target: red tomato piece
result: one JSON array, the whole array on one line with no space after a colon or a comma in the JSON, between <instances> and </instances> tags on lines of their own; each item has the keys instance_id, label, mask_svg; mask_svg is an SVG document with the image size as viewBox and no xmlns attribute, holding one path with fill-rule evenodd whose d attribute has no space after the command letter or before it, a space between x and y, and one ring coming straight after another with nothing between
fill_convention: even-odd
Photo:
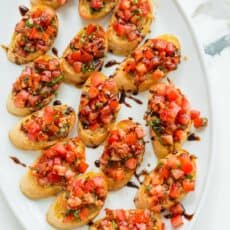
<instances>
[{"instance_id":1,"label":"red tomato piece","mask_svg":"<svg viewBox=\"0 0 230 230\"><path fill-rule=\"evenodd\" d=\"M177 228L183 225L182 215L181 217L181 215L177 215L171 218L171 223L174 228Z\"/></svg>"},{"instance_id":2,"label":"red tomato piece","mask_svg":"<svg viewBox=\"0 0 230 230\"><path fill-rule=\"evenodd\" d=\"M193 181L187 180L183 180L182 184L183 186L184 191L187 192L194 191L195 189L195 182Z\"/></svg>"},{"instance_id":3,"label":"red tomato piece","mask_svg":"<svg viewBox=\"0 0 230 230\"><path fill-rule=\"evenodd\" d=\"M132 170L136 168L137 164L137 160L135 158L131 158L129 159L125 162L125 166L129 169Z\"/></svg>"},{"instance_id":4,"label":"red tomato piece","mask_svg":"<svg viewBox=\"0 0 230 230\"><path fill-rule=\"evenodd\" d=\"M87 208L83 208L83 210L82 208L79 214L79 216L81 220L85 220L87 217L89 213L89 210Z\"/></svg>"}]
</instances>

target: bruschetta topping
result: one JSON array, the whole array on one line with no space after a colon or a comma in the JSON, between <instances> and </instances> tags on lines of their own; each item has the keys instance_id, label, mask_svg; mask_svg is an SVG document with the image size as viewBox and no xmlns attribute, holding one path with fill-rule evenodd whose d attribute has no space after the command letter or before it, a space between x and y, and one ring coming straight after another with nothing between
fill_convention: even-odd
<instances>
[{"instance_id":1,"label":"bruschetta topping","mask_svg":"<svg viewBox=\"0 0 230 230\"><path fill-rule=\"evenodd\" d=\"M142 39L142 31L143 27L142 22L147 15L151 13L151 7L148 0L120 0L119 3L116 13L115 12L116 20L112 26L115 31L117 35L117 36L126 38L130 41L137 40L141 41Z\"/></svg>"},{"instance_id":2,"label":"bruschetta topping","mask_svg":"<svg viewBox=\"0 0 230 230\"><path fill-rule=\"evenodd\" d=\"M31 141L51 141L58 138L63 138L67 137L68 133L69 133L70 125L71 114L75 112L73 110L71 107L67 107L63 110L61 110L57 107L53 106L48 106L43 109L32 115L31 119L28 119L23 122L21 126L21 129L27 136Z\"/></svg>"},{"instance_id":3,"label":"bruschetta topping","mask_svg":"<svg viewBox=\"0 0 230 230\"><path fill-rule=\"evenodd\" d=\"M116 82L112 79L105 79L104 76L96 72L91 75L89 88L88 88L87 92L83 92L80 103L79 119L84 127L82 128L94 130L98 128L102 128L108 125L112 122L114 122L116 118L116 114L120 108L119 103L119 97L117 89Z\"/></svg>"},{"instance_id":4,"label":"bruschetta topping","mask_svg":"<svg viewBox=\"0 0 230 230\"><path fill-rule=\"evenodd\" d=\"M137 86L146 80L147 74L152 73L152 77L156 80L160 79L167 73L173 70L175 70L180 62L181 55L179 49L171 42L158 38L154 39L150 39L143 48L137 48L132 54L130 59L129 59L124 67L124 71L128 73L133 75L135 82Z\"/></svg>"},{"instance_id":5,"label":"bruschetta topping","mask_svg":"<svg viewBox=\"0 0 230 230\"><path fill-rule=\"evenodd\" d=\"M168 202L168 200L175 201L180 199L185 194L189 192L194 191L195 187L195 180L196 166L194 160L194 156L190 155L186 152L182 152L181 154L177 155L170 154L167 157L160 160L157 167L154 170L148 177L150 177L149 183L145 185L145 192L148 196L151 201L151 209L156 212L160 212L165 208L164 204Z\"/></svg>"},{"instance_id":6,"label":"bruschetta topping","mask_svg":"<svg viewBox=\"0 0 230 230\"><path fill-rule=\"evenodd\" d=\"M92 13L96 11L98 11L102 9L104 7L105 1L101 0L90 0L90 4L91 10Z\"/></svg>"},{"instance_id":7,"label":"bruschetta topping","mask_svg":"<svg viewBox=\"0 0 230 230\"><path fill-rule=\"evenodd\" d=\"M65 221L71 220L72 218L75 219L85 220L88 216L90 213L90 208L91 210L93 206L96 209L100 209L103 205L107 195L106 182L103 176L98 175L98 176L82 178L74 178L69 181L67 188L67 194L66 199L67 207L65 215L66 217Z\"/></svg>"},{"instance_id":8,"label":"bruschetta topping","mask_svg":"<svg viewBox=\"0 0 230 230\"><path fill-rule=\"evenodd\" d=\"M50 47L54 38L57 36L58 29L56 24L57 20L55 13L49 8L44 9L42 8L36 7L36 10L28 11L25 16L23 16L22 20L16 25L15 32L21 36L18 40L14 51L20 55L20 56L25 57L30 54L39 51L46 52Z\"/></svg>"},{"instance_id":9,"label":"bruschetta topping","mask_svg":"<svg viewBox=\"0 0 230 230\"><path fill-rule=\"evenodd\" d=\"M39 109L45 105L48 104L50 97L54 96L58 89L63 77L59 62L57 58L52 58L47 60L43 58L38 58L40 59L35 60L32 66L26 66L17 80L13 85L12 94L14 101L15 106L19 108L28 108L32 107L34 110Z\"/></svg>"},{"instance_id":10,"label":"bruschetta topping","mask_svg":"<svg viewBox=\"0 0 230 230\"><path fill-rule=\"evenodd\" d=\"M146 118L147 123L160 138L162 143L166 145L171 145L175 142L179 142L184 139L184 135L186 135L185 131L191 122L190 109L190 105L187 99L181 92L179 89L175 88L175 86L163 83L159 83L151 88L150 91L151 97L148 104L148 109L145 115L145 120Z\"/></svg>"},{"instance_id":11,"label":"bruschetta topping","mask_svg":"<svg viewBox=\"0 0 230 230\"><path fill-rule=\"evenodd\" d=\"M140 126L136 124L136 125L131 127L127 127L123 129L115 129L110 132L104 151L100 159L100 166L105 174L109 177L113 178L115 180L121 180L125 178L126 172L135 171L142 159L145 148L144 141L144 130Z\"/></svg>"},{"instance_id":12,"label":"bruschetta topping","mask_svg":"<svg viewBox=\"0 0 230 230\"><path fill-rule=\"evenodd\" d=\"M36 164L31 167L32 173L37 179L38 183L42 186L56 185L65 186L67 181L71 179L74 176L85 172L88 166L85 162L85 156L84 149L79 146L80 139L76 138L75 139L71 139L58 143L51 147L43 151L43 154Z\"/></svg>"},{"instance_id":13,"label":"bruschetta topping","mask_svg":"<svg viewBox=\"0 0 230 230\"><path fill-rule=\"evenodd\" d=\"M157 220L156 219L152 213L148 210L140 210L142 209L136 210L122 210L124 209L116 210L112 210L106 209L106 217L101 220L96 226L98 230L126 230L130 229L135 230L153 230L156 225ZM164 225L165 224L161 223L162 228L159 228L159 230L163 230L164 229Z\"/></svg>"},{"instance_id":14,"label":"bruschetta topping","mask_svg":"<svg viewBox=\"0 0 230 230\"><path fill-rule=\"evenodd\" d=\"M85 27L79 35L72 40L69 46L69 51L64 57L67 61L73 68L76 73L77 73L84 72L82 73L91 72L97 70L98 70L102 67L103 63L102 59L105 55L106 46L105 43L105 32L103 28L101 26L93 24L89 24L89 25Z\"/></svg>"}]
</instances>

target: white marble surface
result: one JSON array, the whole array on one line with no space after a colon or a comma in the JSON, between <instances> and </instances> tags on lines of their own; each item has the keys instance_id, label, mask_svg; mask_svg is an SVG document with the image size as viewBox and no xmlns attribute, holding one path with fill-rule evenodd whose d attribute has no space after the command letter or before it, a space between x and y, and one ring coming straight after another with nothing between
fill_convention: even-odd
<instances>
[{"instance_id":1,"label":"white marble surface","mask_svg":"<svg viewBox=\"0 0 230 230\"><path fill-rule=\"evenodd\" d=\"M230 76L229 72L230 58L230 48L224 50L221 54L214 57L205 56L209 67L210 79L214 101L215 110L218 111L216 119L217 124L217 136L218 151L217 151L211 180L204 206L196 223L194 230L205 230L203 229L214 230L220 229L227 230L230 226L228 216L230 200L230 191L229 168L230 154L228 151L227 144L229 140L229 135L228 131L230 127L228 119L230 116L230 102L229 104L230 96ZM199 35L199 39L202 45L214 40L223 34L230 33L230 14L229 17L229 21L223 19L219 17L214 18L210 11L205 11L192 18L192 19L196 32ZM0 229L9 230L23 230L19 223L7 205L0 192ZM190 17L196 8L201 3L206 1L203 0L179 0L182 6Z\"/></svg>"}]
</instances>

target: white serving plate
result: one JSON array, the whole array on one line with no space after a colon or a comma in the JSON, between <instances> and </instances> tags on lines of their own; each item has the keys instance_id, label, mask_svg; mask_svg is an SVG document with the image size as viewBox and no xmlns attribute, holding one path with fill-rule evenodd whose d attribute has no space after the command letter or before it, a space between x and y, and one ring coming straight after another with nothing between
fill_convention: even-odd
<instances>
[{"instance_id":1,"label":"white serving plate","mask_svg":"<svg viewBox=\"0 0 230 230\"><path fill-rule=\"evenodd\" d=\"M209 118L209 126L204 130L197 133L201 138L201 142L188 142L183 147L198 157L198 175L195 192L188 195L183 202L188 213L195 213L193 220L189 222L185 221L185 225L179 229L191 229L204 202L205 192L212 162L213 150L213 132L211 100L209 92L209 86L203 61L196 39L187 18L184 14L177 1L167 0L155 1L156 20L153 22L151 32L148 36L149 39L163 33L172 33L179 37L182 45L182 57L188 57L187 61L183 60L181 64L177 70L169 74L169 78L187 95L193 107L201 110L202 114ZM46 212L53 198L36 201L32 201L23 196L19 190L19 180L25 172L25 168L15 165L9 158L9 156L15 156L27 164L31 164L38 155L38 152L25 152L14 148L8 139L8 130L20 119L9 114L6 110L5 106L8 94L11 90L11 86L22 70L22 66L18 66L9 62L6 57L5 53L1 48L0 53L1 75L0 96L1 100L0 107L0 125L1 129L0 136L0 187L9 205L25 229L42 230L53 229L46 223ZM60 30L54 46L58 48L60 56L67 45L72 38L86 22L80 19L77 9L77 1L69 0L68 4L58 10L58 14L60 22ZM20 17L18 10L18 6L23 4L29 6L29 1L23 0L11 0L3 2L0 10L0 24L1 32L0 43L5 45L9 43L15 24L19 21ZM117 192L110 192L104 208L134 208L133 199L137 189L125 187ZM130 100L132 108L128 108L123 105L119 115L118 120L124 119L130 117L144 125L143 116L146 108L147 100L146 93L141 93L138 97L144 102L142 106ZM57 99L72 106L77 110L81 91L73 86L63 84L58 95ZM152 169L156 164L156 158L154 155L151 144L147 144L144 161L138 171L144 168L148 170ZM90 165L89 170L98 170L94 165L94 161L99 158L103 148L101 147L95 149L87 149L87 161ZM102 71L106 74L112 74L116 66L109 68L104 68ZM105 26L110 16L98 22ZM108 55L106 61L116 58L114 55ZM170 224L166 220L166 229L171 229ZM72 136L76 136L76 128L72 134ZM83 230L88 228L86 227L78 228ZM147 135L149 129L145 127ZM150 168L146 165L151 162ZM99 217L103 216L104 212L102 212ZM133 177L132 181L136 181Z\"/></svg>"}]
</instances>

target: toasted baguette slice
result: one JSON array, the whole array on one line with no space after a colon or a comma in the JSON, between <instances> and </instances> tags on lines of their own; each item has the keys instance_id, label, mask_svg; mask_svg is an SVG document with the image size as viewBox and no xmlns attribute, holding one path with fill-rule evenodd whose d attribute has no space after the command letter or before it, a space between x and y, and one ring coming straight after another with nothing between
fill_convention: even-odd
<instances>
[{"instance_id":1,"label":"toasted baguette slice","mask_svg":"<svg viewBox=\"0 0 230 230\"><path fill-rule=\"evenodd\" d=\"M79 12L80 16L84 19L91 20L103 18L105 16L110 13L115 6L117 2L117 0L102 0L102 7L97 10L96 11L93 7L92 9L91 3L93 0L90 1L86 0L80 0L79 3Z\"/></svg>"},{"instance_id":2,"label":"toasted baguette slice","mask_svg":"<svg viewBox=\"0 0 230 230\"><path fill-rule=\"evenodd\" d=\"M64 52L62 59L62 64L64 71L65 81L71 83L78 85L83 84L87 79L91 73L95 71L99 71L102 67L104 62L104 58L108 50L108 46L107 35L104 30L100 25L94 24L89 24L82 29L72 40Z\"/></svg>"},{"instance_id":3,"label":"toasted baguette slice","mask_svg":"<svg viewBox=\"0 0 230 230\"><path fill-rule=\"evenodd\" d=\"M106 141L103 153L100 159L100 168L105 175L108 182L108 190L116 190L121 188L128 183L131 178L136 170L136 169L142 162L145 149L144 139L144 131L140 125L130 120L122 120L115 125L113 129L110 133Z\"/></svg>"},{"instance_id":4,"label":"toasted baguette slice","mask_svg":"<svg viewBox=\"0 0 230 230\"><path fill-rule=\"evenodd\" d=\"M63 5L68 1L66 0L30 0L32 5L34 6L39 5L45 5L50 7L56 9Z\"/></svg>"},{"instance_id":5,"label":"toasted baguette slice","mask_svg":"<svg viewBox=\"0 0 230 230\"><path fill-rule=\"evenodd\" d=\"M159 83L151 87L149 94L148 101L148 108L145 117L147 124L150 128L150 133L155 154L156 154L158 158L162 158L166 156L171 153L180 149L183 143L187 138L190 132L191 127L192 123L190 105L185 95L181 91L172 84L163 83Z\"/></svg>"},{"instance_id":6,"label":"toasted baguette slice","mask_svg":"<svg viewBox=\"0 0 230 230\"><path fill-rule=\"evenodd\" d=\"M22 193L26 196L31 199L39 199L49 197L55 195L64 189L66 185L67 180L74 176L84 172L87 168L87 164L85 162L85 147L82 141L78 138L73 138L69 139L66 139L42 151L41 155L28 170L26 174L22 178L20 184L20 189ZM56 164L52 164L52 166L49 166L49 162L53 162L56 161ZM50 175L54 176L51 179ZM57 160L61 162L57 163Z\"/></svg>"},{"instance_id":7,"label":"toasted baguette slice","mask_svg":"<svg viewBox=\"0 0 230 230\"><path fill-rule=\"evenodd\" d=\"M130 92L139 92L147 90L153 85L157 83L167 75L169 71L175 70L180 62L180 44L178 39L173 35L164 34L156 38L150 39L143 45L137 48L128 58L124 60L118 68L114 75L114 78L119 88ZM169 53L166 57L170 59L175 59L173 60L174 66L166 66L166 60L159 57L161 50L160 43L163 42L169 46L173 46L175 50L174 54ZM147 68L145 64L142 60L142 58L150 58L150 64L154 60L162 60ZM155 47L158 41L159 44L158 53L156 56L156 49L152 48L153 44ZM164 70L161 70L162 66L164 67ZM144 53L147 48L148 52Z\"/></svg>"},{"instance_id":8,"label":"toasted baguette slice","mask_svg":"<svg viewBox=\"0 0 230 230\"><path fill-rule=\"evenodd\" d=\"M109 131L113 128L118 113L120 109L119 98L119 92L115 81L106 77L105 75L99 72L93 72L89 78L86 82L82 90L81 102L79 108L78 131L79 135L85 144L90 147L94 147L100 145L104 141L107 136ZM92 108L86 116L84 112L87 109ZM90 120L93 113L96 117L96 119ZM91 128L91 124L93 126L98 123L97 128ZM86 128L84 124L86 122L87 126ZM100 104L100 108L96 106ZM92 105L93 102L95 106Z\"/></svg>"},{"instance_id":9,"label":"toasted baguette slice","mask_svg":"<svg viewBox=\"0 0 230 230\"><path fill-rule=\"evenodd\" d=\"M138 0L136 4L131 0L119 0L117 5L115 9L109 24L108 33L109 51L117 55L127 56L134 50L143 39L150 31L150 27L153 19L153 8L151 0ZM124 15L128 10L129 15L129 19L126 20ZM145 8L145 10L142 9Z\"/></svg>"},{"instance_id":10,"label":"toasted baguette slice","mask_svg":"<svg viewBox=\"0 0 230 230\"><path fill-rule=\"evenodd\" d=\"M144 182L140 187L135 197L134 201L137 208L143 209L147 208L155 212L160 212L164 210L168 209L184 198L186 194L187 194L195 189L196 169L196 162L195 157L184 150L179 150L175 155L171 154L164 158L160 159L158 164L154 170L150 174L146 176Z\"/></svg>"},{"instance_id":11,"label":"toasted baguette slice","mask_svg":"<svg viewBox=\"0 0 230 230\"><path fill-rule=\"evenodd\" d=\"M9 134L9 138L12 143L13 144L18 148L26 150L36 150L43 149L54 144L62 139L66 138L73 128L75 124L76 118L76 116L74 110L66 105L63 105L59 106L48 106L39 111L35 112L28 116L24 118L15 125L15 127L10 130ZM65 131L62 135L55 138L55 135L58 133L53 133L53 139L50 139L51 137L50 135L44 134L47 136L48 140L43 141L37 139L33 140L33 138L29 138L26 132L25 133L22 129L23 124L24 125L29 123L27 122L33 120L38 117L44 120L44 115L47 110L47 109L51 109L58 113L62 114L62 122L58 125L64 124L66 127ZM29 129L28 128L28 132L30 130L32 132L34 131ZM41 131L43 135L44 132ZM33 135L33 133L30 134Z\"/></svg>"},{"instance_id":12,"label":"toasted baguette slice","mask_svg":"<svg viewBox=\"0 0 230 230\"><path fill-rule=\"evenodd\" d=\"M104 201L107 195L107 185L105 180L102 174L98 173L89 172L84 175L80 176L79 175L78 181L83 179L84 181L87 177L89 181L95 178L103 178L103 185L100 186L102 186L105 193L103 196L101 204L98 207L94 204L90 205L82 206L79 210L71 213L67 207L67 196L68 196L67 192L65 192L61 193L50 207L47 214L47 220L49 224L58 229L71 229L79 227L84 225L88 223L98 215L104 204ZM66 191L70 192L70 196L74 199L72 195L72 191L68 190L68 186ZM87 209L87 212L81 210ZM96 199L100 199L97 197L96 195ZM77 185L76 183L76 187L77 189ZM73 214L77 212L77 214ZM72 183L71 180L70 183Z\"/></svg>"},{"instance_id":13,"label":"toasted baguette slice","mask_svg":"<svg viewBox=\"0 0 230 230\"><path fill-rule=\"evenodd\" d=\"M121 209L115 210L106 209L106 215L107 216L102 219L97 220L92 226L90 226L89 230L95 230L108 229L106 228L107 226L109 230L111 226L116 226L116 229L120 229L120 227L124 227L124 224L128 226L135 226L137 225L143 227L143 229L148 230L164 230L164 224L161 219L161 216L152 212L147 209L141 209L125 210Z\"/></svg>"},{"instance_id":14,"label":"toasted baguette slice","mask_svg":"<svg viewBox=\"0 0 230 230\"><path fill-rule=\"evenodd\" d=\"M26 14L16 26L7 53L8 59L12 62L19 64L25 64L30 62L34 60L40 56L44 54L50 49L53 44L58 32L58 19L56 14L54 10L46 6L42 5L33 6L32 9L26 13ZM48 24L49 30L44 28L42 32L35 29L39 27L42 27L42 25L35 23L33 19L41 17L45 18L47 14L47 20L50 20ZM21 46L17 45L22 43L22 37L29 36L30 40L34 42L41 41L45 44L42 49L39 49L39 46L34 47L28 42L23 43L24 45ZM46 36L46 40L42 40L44 36ZM52 27L52 32L51 30ZM51 16L51 20L50 19Z\"/></svg>"},{"instance_id":15,"label":"toasted baguette slice","mask_svg":"<svg viewBox=\"0 0 230 230\"><path fill-rule=\"evenodd\" d=\"M22 72L18 79L14 82L11 93L8 97L7 104L7 110L12 114L19 116L25 116L31 113L40 109L48 104L54 97L62 81L63 76L60 64L58 59L47 55L43 55L37 59L31 64L25 67ZM47 80L47 78L43 80L43 74L47 74L47 73L52 75ZM36 86L32 85L35 80L36 82ZM52 67L49 70L49 64ZM46 93L43 91L46 90Z\"/></svg>"}]
</instances>

